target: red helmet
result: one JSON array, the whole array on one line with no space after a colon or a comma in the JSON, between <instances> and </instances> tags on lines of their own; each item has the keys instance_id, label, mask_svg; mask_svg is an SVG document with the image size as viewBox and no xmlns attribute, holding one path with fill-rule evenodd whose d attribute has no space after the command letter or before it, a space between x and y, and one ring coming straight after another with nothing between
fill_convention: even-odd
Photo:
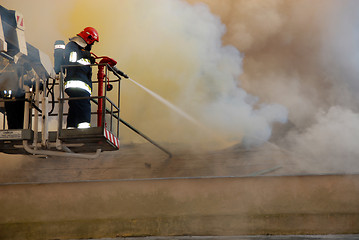
<instances>
[{"instance_id":1,"label":"red helmet","mask_svg":"<svg viewBox=\"0 0 359 240\"><path fill-rule=\"evenodd\" d=\"M79 36L85 40L87 44L91 45L92 44L96 41L98 42L99 41L99 37L98 33L96 29L92 27L86 27L83 31L78 34L78 36Z\"/></svg>"}]
</instances>

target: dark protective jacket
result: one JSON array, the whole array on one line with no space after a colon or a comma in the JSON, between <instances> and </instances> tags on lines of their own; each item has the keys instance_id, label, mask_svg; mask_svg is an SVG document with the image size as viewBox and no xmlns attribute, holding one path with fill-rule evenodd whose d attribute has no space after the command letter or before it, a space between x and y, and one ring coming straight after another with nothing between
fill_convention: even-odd
<instances>
[{"instance_id":1,"label":"dark protective jacket","mask_svg":"<svg viewBox=\"0 0 359 240\"><path fill-rule=\"evenodd\" d=\"M91 82L92 74L92 69L90 65L91 63L91 53L80 46L74 41L70 41L65 47L64 60L64 65L70 65L71 67L66 67L65 89L70 88L80 88L87 91L91 94L92 86L92 80Z\"/></svg>"}]
</instances>

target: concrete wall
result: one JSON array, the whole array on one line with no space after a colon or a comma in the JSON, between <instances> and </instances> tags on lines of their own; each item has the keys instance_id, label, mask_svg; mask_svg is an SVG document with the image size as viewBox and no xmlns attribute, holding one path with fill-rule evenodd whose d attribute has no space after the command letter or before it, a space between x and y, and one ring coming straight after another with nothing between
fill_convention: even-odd
<instances>
[{"instance_id":1,"label":"concrete wall","mask_svg":"<svg viewBox=\"0 0 359 240\"><path fill-rule=\"evenodd\" d=\"M216 178L133 180L66 183L0 185L0 239L54 239L154 235L158 236L181 235L231 235L254 234L324 234L359 233L359 175L329 175L327 176L292 176L288 177Z\"/></svg>"}]
</instances>

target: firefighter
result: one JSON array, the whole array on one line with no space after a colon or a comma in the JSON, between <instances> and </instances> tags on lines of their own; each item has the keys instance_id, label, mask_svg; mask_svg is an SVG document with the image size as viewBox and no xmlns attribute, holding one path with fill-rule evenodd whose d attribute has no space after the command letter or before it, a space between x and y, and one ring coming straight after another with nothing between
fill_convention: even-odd
<instances>
[{"instance_id":1,"label":"firefighter","mask_svg":"<svg viewBox=\"0 0 359 240\"><path fill-rule=\"evenodd\" d=\"M8 129L23 129L24 117L25 90L22 84L26 84L31 81L32 76L30 70L32 69L30 65L26 63L23 65L17 65L1 57L0 66L1 71L0 74L1 87L0 85L0 97L6 100L4 104L7 119ZM20 77L22 80L20 85Z\"/></svg>"},{"instance_id":2,"label":"firefighter","mask_svg":"<svg viewBox=\"0 0 359 240\"><path fill-rule=\"evenodd\" d=\"M91 27L87 27L75 37L69 38L70 42L66 45L64 55L64 65L70 65L66 69L66 76L64 82L64 88L66 93L70 98L75 97L90 97L92 90L92 69L90 65L94 63L94 59L91 55L90 50L94 43L99 41L99 36L97 30ZM91 112L90 98L87 99L82 99L68 100L69 108L67 120L67 129L76 128L90 128Z\"/></svg>"}]
</instances>

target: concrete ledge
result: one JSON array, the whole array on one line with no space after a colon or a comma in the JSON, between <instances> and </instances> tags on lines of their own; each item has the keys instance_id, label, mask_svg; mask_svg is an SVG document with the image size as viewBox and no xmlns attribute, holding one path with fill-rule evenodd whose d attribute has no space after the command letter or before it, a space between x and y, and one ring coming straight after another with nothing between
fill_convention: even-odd
<instances>
[{"instance_id":1,"label":"concrete ledge","mask_svg":"<svg viewBox=\"0 0 359 240\"><path fill-rule=\"evenodd\" d=\"M350 234L359 233L359 175L328 175L321 176L256 177L246 178L206 178L135 180L40 184L22 184L0 185L0 239L46 239L91 238L126 236L168 236L183 235L212 236L257 234Z\"/></svg>"}]
</instances>

